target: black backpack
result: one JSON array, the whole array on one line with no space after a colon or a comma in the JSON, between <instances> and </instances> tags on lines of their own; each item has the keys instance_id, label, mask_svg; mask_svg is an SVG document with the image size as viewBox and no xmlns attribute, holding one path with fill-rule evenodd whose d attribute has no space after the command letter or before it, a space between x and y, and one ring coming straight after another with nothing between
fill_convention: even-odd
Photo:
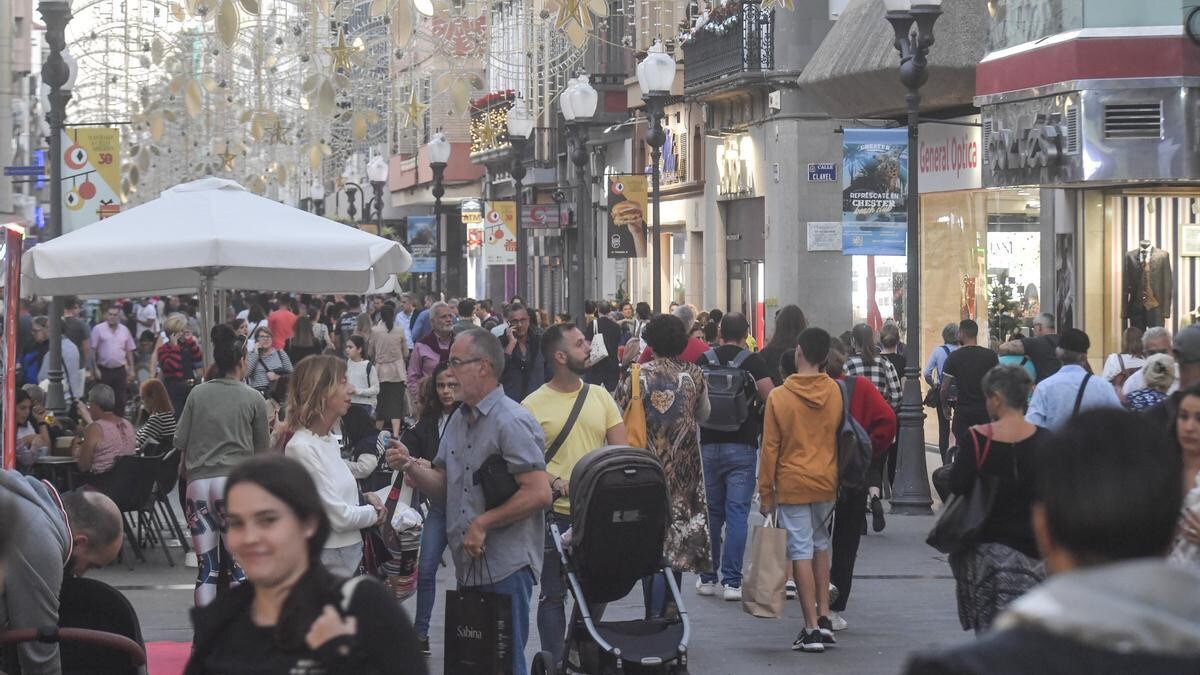
<instances>
[{"instance_id":1,"label":"black backpack","mask_svg":"<svg viewBox=\"0 0 1200 675\"><path fill-rule=\"evenodd\" d=\"M874 454L869 433L851 414L850 405L856 381L856 377L848 377L837 382L843 401L843 414L837 437L838 455L838 468L839 488L843 490L858 490L867 486L867 474Z\"/></svg>"},{"instance_id":2,"label":"black backpack","mask_svg":"<svg viewBox=\"0 0 1200 675\"><path fill-rule=\"evenodd\" d=\"M707 387L707 394L711 409L708 419L700 425L704 429L729 432L737 431L749 419L752 394L748 392L751 384L750 374L740 366L753 354L745 348L728 364L722 364L714 349L710 349L705 353L706 363L700 366L705 375Z\"/></svg>"}]
</instances>

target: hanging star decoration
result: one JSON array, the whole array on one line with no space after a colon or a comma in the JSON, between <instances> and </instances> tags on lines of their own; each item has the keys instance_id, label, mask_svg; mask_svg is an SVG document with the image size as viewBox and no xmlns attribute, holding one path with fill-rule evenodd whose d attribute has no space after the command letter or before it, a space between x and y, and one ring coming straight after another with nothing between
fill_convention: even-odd
<instances>
[{"instance_id":1,"label":"hanging star decoration","mask_svg":"<svg viewBox=\"0 0 1200 675\"><path fill-rule=\"evenodd\" d=\"M761 5L761 10L765 12L774 8L777 7L791 11L794 9L793 0L762 0Z\"/></svg>"},{"instance_id":2,"label":"hanging star decoration","mask_svg":"<svg viewBox=\"0 0 1200 675\"><path fill-rule=\"evenodd\" d=\"M399 107L406 116L404 127L418 127L425 111L429 106L421 103L418 98L416 89L415 87L410 90L410 95L407 102Z\"/></svg>"},{"instance_id":3,"label":"hanging star decoration","mask_svg":"<svg viewBox=\"0 0 1200 675\"><path fill-rule=\"evenodd\" d=\"M265 140L267 144L276 145L286 143L285 138L288 128L284 126L281 120L277 119L274 125L267 129Z\"/></svg>"},{"instance_id":4,"label":"hanging star decoration","mask_svg":"<svg viewBox=\"0 0 1200 675\"><path fill-rule=\"evenodd\" d=\"M587 9L585 0L558 0L558 9L555 21L556 28L562 29L566 27L568 23L574 20L582 27L586 30L590 30L593 24L589 10Z\"/></svg>"},{"instance_id":5,"label":"hanging star decoration","mask_svg":"<svg viewBox=\"0 0 1200 675\"><path fill-rule=\"evenodd\" d=\"M332 60L332 67L335 72L340 70L348 73L351 69L352 65L351 60L351 52L354 50L346 44L344 30L339 29L337 42L334 46L324 48Z\"/></svg>"},{"instance_id":6,"label":"hanging star decoration","mask_svg":"<svg viewBox=\"0 0 1200 675\"><path fill-rule=\"evenodd\" d=\"M235 153L231 153L227 148L225 151L217 154L217 156L222 160L222 170L227 171L234 171L235 169L234 163L237 156Z\"/></svg>"}]
</instances>

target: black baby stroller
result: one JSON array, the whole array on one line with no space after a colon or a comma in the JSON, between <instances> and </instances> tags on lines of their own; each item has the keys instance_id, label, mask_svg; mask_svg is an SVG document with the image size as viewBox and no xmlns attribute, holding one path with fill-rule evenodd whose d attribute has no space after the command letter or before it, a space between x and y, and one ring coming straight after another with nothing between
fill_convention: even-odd
<instances>
[{"instance_id":1,"label":"black baby stroller","mask_svg":"<svg viewBox=\"0 0 1200 675\"><path fill-rule=\"evenodd\" d=\"M556 526L551 529L575 605L568 627L562 663L554 663L548 651L534 656L532 675L555 673L601 675L624 673L653 673L686 675L690 626L680 591L669 569L665 569L663 550L670 514L666 477L658 459L644 450L611 445L588 454L575 467L571 475L571 536L566 546ZM595 621L590 608L596 604L613 602L625 597L642 577L664 573L678 611L678 617L611 622Z\"/></svg>"}]
</instances>

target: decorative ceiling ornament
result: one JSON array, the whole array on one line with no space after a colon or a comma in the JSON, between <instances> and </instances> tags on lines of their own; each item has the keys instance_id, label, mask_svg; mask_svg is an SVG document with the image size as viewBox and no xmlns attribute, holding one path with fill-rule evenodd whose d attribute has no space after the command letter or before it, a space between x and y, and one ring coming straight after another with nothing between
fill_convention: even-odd
<instances>
[{"instance_id":1,"label":"decorative ceiling ornament","mask_svg":"<svg viewBox=\"0 0 1200 675\"><path fill-rule=\"evenodd\" d=\"M284 125L281 119L277 117L273 126L267 129L266 134L265 142L272 145L287 144L286 137L289 128Z\"/></svg>"},{"instance_id":2,"label":"decorative ceiling ornament","mask_svg":"<svg viewBox=\"0 0 1200 675\"><path fill-rule=\"evenodd\" d=\"M334 72L342 71L349 72L352 66L351 57L352 48L347 46L345 36L344 30L339 27L337 35L337 40L334 46L325 48L325 52L329 55L332 61L331 66Z\"/></svg>"},{"instance_id":3,"label":"decorative ceiling ornament","mask_svg":"<svg viewBox=\"0 0 1200 675\"><path fill-rule=\"evenodd\" d=\"M222 161L222 170L231 172L235 170L235 162L237 155L227 150L217 154L217 157Z\"/></svg>"},{"instance_id":4,"label":"decorative ceiling ornament","mask_svg":"<svg viewBox=\"0 0 1200 675\"><path fill-rule=\"evenodd\" d=\"M216 26L218 35L226 47L232 47L236 40L240 22L240 19L237 7L233 0L222 0L221 4L216 16Z\"/></svg>"},{"instance_id":5,"label":"decorative ceiling ornament","mask_svg":"<svg viewBox=\"0 0 1200 675\"><path fill-rule=\"evenodd\" d=\"M406 115L403 125L405 127L417 127L423 118L423 114L427 110L429 106L420 102L417 95L417 87L412 85L407 102L398 108Z\"/></svg>"},{"instance_id":6,"label":"decorative ceiling ornament","mask_svg":"<svg viewBox=\"0 0 1200 675\"><path fill-rule=\"evenodd\" d=\"M791 11L794 9L793 0L762 0L761 5L761 9L764 11L777 7Z\"/></svg>"}]
</instances>

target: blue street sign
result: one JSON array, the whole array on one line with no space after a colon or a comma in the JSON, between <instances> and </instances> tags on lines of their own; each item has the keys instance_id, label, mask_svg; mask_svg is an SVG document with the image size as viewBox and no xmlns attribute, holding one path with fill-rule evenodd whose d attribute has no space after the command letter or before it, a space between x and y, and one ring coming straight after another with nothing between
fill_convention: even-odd
<instances>
[{"instance_id":1,"label":"blue street sign","mask_svg":"<svg viewBox=\"0 0 1200 675\"><path fill-rule=\"evenodd\" d=\"M836 182L837 178L837 165L832 163L810 163L808 166L808 181L813 182Z\"/></svg>"},{"instance_id":2,"label":"blue street sign","mask_svg":"<svg viewBox=\"0 0 1200 675\"><path fill-rule=\"evenodd\" d=\"M4 169L4 176L44 176L45 167L41 166L6 166Z\"/></svg>"}]
</instances>

